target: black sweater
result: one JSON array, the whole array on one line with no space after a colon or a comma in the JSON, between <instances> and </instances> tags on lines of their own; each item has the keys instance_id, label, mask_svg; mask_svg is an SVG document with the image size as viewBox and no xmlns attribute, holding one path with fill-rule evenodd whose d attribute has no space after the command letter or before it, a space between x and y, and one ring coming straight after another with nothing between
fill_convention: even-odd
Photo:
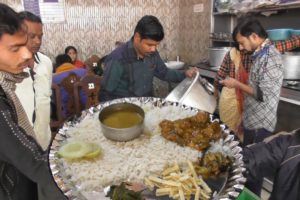
<instances>
[{"instance_id":1,"label":"black sweater","mask_svg":"<svg viewBox=\"0 0 300 200\"><path fill-rule=\"evenodd\" d=\"M3 90L0 85L0 199L11 200L33 200L37 198L37 185L38 185L40 193L39 192L40 199L55 200L62 200L66 198L57 186L52 177L48 163L47 151L43 151L34 138L28 136L22 128L18 126L16 112L13 103L8 100Z\"/></svg>"},{"instance_id":2,"label":"black sweater","mask_svg":"<svg viewBox=\"0 0 300 200\"><path fill-rule=\"evenodd\" d=\"M247 169L249 173L248 178L253 180L257 177L263 177L273 175L275 174L275 177L273 186L273 190L270 197L271 200L293 200L300 199L300 129L299 129L291 133L281 133L266 139L264 142L261 142L245 148L243 153Z\"/></svg>"}]
</instances>

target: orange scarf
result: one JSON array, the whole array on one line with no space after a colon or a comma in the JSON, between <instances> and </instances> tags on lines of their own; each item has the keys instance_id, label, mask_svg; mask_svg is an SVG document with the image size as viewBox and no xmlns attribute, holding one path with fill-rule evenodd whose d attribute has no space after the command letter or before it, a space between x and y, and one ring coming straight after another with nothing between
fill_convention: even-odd
<instances>
[{"instance_id":1,"label":"orange scarf","mask_svg":"<svg viewBox=\"0 0 300 200\"><path fill-rule=\"evenodd\" d=\"M56 74L68 71L75 69L77 68L72 64L70 63L65 63L56 68L56 70L55 74Z\"/></svg>"}]
</instances>

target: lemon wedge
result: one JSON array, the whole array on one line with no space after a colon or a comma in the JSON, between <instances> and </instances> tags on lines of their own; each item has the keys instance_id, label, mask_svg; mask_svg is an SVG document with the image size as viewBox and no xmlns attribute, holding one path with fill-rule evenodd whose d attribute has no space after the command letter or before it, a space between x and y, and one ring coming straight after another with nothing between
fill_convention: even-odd
<instances>
[{"instance_id":1,"label":"lemon wedge","mask_svg":"<svg viewBox=\"0 0 300 200\"><path fill-rule=\"evenodd\" d=\"M80 142L69 142L71 143L67 143L60 148L58 152L58 155L65 158L70 159L76 159L80 158L84 156L90 152L92 151L92 147L88 144L90 143Z\"/></svg>"},{"instance_id":2,"label":"lemon wedge","mask_svg":"<svg viewBox=\"0 0 300 200\"><path fill-rule=\"evenodd\" d=\"M85 158L89 158L89 159L97 157L101 155L101 150L100 146L94 143L89 143L89 145L91 149L92 150L83 157Z\"/></svg>"},{"instance_id":3,"label":"lemon wedge","mask_svg":"<svg viewBox=\"0 0 300 200\"><path fill-rule=\"evenodd\" d=\"M101 154L101 150L100 146L94 143L81 142L77 141L73 141L65 144L59 149L58 154L61 157L68 159L74 159L87 158L89 159L97 157Z\"/></svg>"}]
</instances>

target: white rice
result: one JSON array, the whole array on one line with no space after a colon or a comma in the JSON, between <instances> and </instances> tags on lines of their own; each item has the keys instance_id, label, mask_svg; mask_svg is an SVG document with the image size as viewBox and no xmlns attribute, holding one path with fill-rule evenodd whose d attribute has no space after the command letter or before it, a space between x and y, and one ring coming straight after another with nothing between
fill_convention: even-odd
<instances>
[{"instance_id":1,"label":"white rice","mask_svg":"<svg viewBox=\"0 0 300 200\"><path fill-rule=\"evenodd\" d=\"M87 117L74 127L69 129L67 133L70 137L67 141L80 141L93 142L99 144L103 150L103 157L93 160L84 160L72 162L62 159L64 166L65 172L70 178L73 183L83 191L87 192L92 191L100 191L105 187L112 184L118 184L122 181L128 180L133 181L142 182L144 177L150 175L159 173L168 165L173 165L176 161L179 165L183 165L187 160L196 161L199 155L199 152L188 147L182 147L172 142L165 140L160 134L159 122L165 119L173 120L194 115L195 111L187 110L173 106L167 106L160 108L152 106L150 103L142 106L145 111L145 134L134 140L127 142L115 142L107 139L103 136L98 119L98 112L92 116Z\"/></svg>"}]
</instances>

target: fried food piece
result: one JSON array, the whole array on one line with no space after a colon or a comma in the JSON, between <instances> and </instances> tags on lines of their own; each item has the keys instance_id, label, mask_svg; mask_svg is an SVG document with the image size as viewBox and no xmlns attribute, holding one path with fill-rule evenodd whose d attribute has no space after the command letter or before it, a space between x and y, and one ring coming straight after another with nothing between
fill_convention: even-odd
<instances>
[{"instance_id":1,"label":"fried food piece","mask_svg":"<svg viewBox=\"0 0 300 200\"><path fill-rule=\"evenodd\" d=\"M216 176L222 172L226 171L229 166L231 165L231 161L229 157L228 156L224 156L221 152L217 152L213 153L211 152L209 152L205 154L203 159L201 159L201 161L198 166L195 167L197 172L197 174L201 175L205 178L212 176Z\"/></svg>"},{"instance_id":2,"label":"fried food piece","mask_svg":"<svg viewBox=\"0 0 300 200\"><path fill-rule=\"evenodd\" d=\"M198 112L197 114L191 117L180 119L173 121L167 120L163 120L160 124L162 136L168 140L178 143L179 145L191 147L201 151L209 147L210 141L220 139L222 132L219 122L210 122L209 113L205 112Z\"/></svg>"}]
</instances>

